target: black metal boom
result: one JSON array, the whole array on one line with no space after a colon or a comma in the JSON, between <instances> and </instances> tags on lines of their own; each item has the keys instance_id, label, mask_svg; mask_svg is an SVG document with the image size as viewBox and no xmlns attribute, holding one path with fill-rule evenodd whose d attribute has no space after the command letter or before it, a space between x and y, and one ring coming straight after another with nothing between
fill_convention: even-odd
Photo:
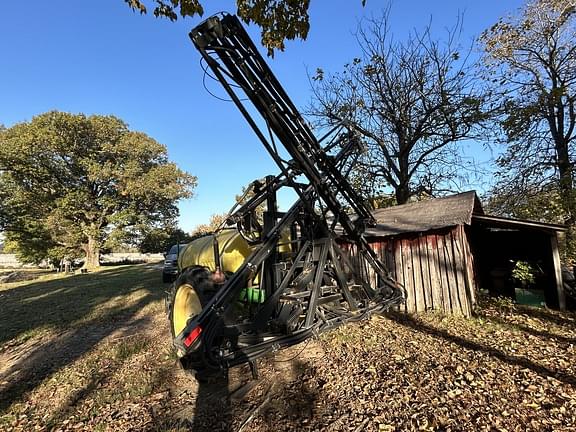
<instances>
[{"instance_id":1,"label":"black metal boom","mask_svg":"<svg viewBox=\"0 0 576 432\"><path fill-rule=\"evenodd\" d=\"M263 226L258 236L250 239L254 245L253 252L239 269L224 282L203 306L201 313L190 318L186 328L173 339L183 363L192 368L207 367L221 368L251 360L273 349L302 341L315 332L388 308L404 300L403 290L389 275L387 270L364 237L365 227L376 224L371 211L346 179L343 169L359 151L359 142L346 124L340 125L317 139L276 78L235 16L225 14L210 18L192 30L190 36L212 74L222 85L254 131L281 171L280 175L267 177L264 183L258 183L253 198L229 215L228 221L238 223L240 231L248 229L243 224L260 204L267 203ZM240 292L255 280L258 274L258 286L266 295L266 300L244 313L233 315L230 311ZM299 200L285 214L276 211L276 190L288 186L298 194ZM292 253L279 253L283 234L290 231L288 244ZM371 284L364 266L371 268L376 282ZM258 113L258 120L250 114L254 107ZM357 256L349 255L352 248ZM245 105L248 100L253 108Z\"/></svg>"}]
</instances>

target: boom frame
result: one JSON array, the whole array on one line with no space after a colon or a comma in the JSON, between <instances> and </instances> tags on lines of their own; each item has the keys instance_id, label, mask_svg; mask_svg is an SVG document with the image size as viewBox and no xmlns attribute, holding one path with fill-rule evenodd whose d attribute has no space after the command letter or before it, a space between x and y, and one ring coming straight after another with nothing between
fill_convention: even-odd
<instances>
[{"instance_id":1,"label":"boom frame","mask_svg":"<svg viewBox=\"0 0 576 432\"><path fill-rule=\"evenodd\" d=\"M222 369L250 361L272 350L297 343L316 333L346 322L361 319L374 312L379 312L404 302L404 289L393 279L364 236L365 227L376 225L370 209L346 179L343 169L360 150L360 142L346 123L338 125L317 139L260 54L236 16L224 14L209 18L190 32L190 37L213 75L222 85L279 168L281 173L257 184L256 193L248 202L233 211L227 218L227 223L237 223L242 233L242 222L248 220L260 204L267 203L263 226L252 253L237 270L223 283L197 316L191 317L183 331L174 337L174 344L184 367ZM229 318L235 302L249 280L253 280L259 274L259 288L266 293L266 300L239 322ZM283 187L292 188L299 198L285 214L276 210L276 192ZM284 257L279 253L283 231L291 233L289 244L293 252L291 256ZM377 283L374 287L369 282L364 264L373 270ZM244 102L250 102L259 114L260 125ZM284 329L275 328L280 316L285 317ZM355 260L345 249L346 244L358 254ZM291 160L285 160L278 148L280 144ZM215 259L218 260L218 244L215 242Z\"/></svg>"}]
</instances>

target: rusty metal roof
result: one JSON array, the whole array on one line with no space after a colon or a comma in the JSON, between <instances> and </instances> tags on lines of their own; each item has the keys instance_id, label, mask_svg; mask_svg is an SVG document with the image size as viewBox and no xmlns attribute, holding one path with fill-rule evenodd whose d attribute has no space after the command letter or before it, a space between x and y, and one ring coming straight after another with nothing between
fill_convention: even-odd
<instances>
[{"instance_id":1,"label":"rusty metal roof","mask_svg":"<svg viewBox=\"0 0 576 432\"><path fill-rule=\"evenodd\" d=\"M420 232L460 225L471 225L472 214L483 215L484 213L475 191L470 191L440 198L436 198L402 205L374 210L373 214L378 224L366 230L366 236L388 236L411 232Z\"/></svg>"}]
</instances>

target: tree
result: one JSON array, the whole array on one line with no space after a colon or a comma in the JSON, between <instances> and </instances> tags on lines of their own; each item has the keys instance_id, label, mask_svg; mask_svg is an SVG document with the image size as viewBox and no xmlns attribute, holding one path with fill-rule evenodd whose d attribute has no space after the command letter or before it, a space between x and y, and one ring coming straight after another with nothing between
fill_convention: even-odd
<instances>
[{"instance_id":1,"label":"tree","mask_svg":"<svg viewBox=\"0 0 576 432\"><path fill-rule=\"evenodd\" d=\"M322 125L328 126L343 122L348 122L360 136L367 149L355 164L365 182L378 186L383 183L393 189L398 204L406 203L411 197L422 193L429 195L454 189L453 184L462 174L462 159L456 142L473 137L475 128L485 117L482 111L483 97L474 86L474 77L466 55L462 55L457 39L461 26L461 21L448 33L447 40L443 43L432 38L429 25L422 33L413 31L405 41L395 41L388 25L389 10L379 19L371 19L361 22L357 35L361 55L345 65L343 72L329 75L319 68L313 78L314 100L311 113L319 118Z\"/></svg>"},{"instance_id":2,"label":"tree","mask_svg":"<svg viewBox=\"0 0 576 432\"><path fill-rule=\"evenodd\" d=\"M526 185L522 194L518 194L514 188L506 187L492 190L484 199L485 204L484 208L487 213L512 218L531 220L547 223L563 224L566 216L562 206L562 202L557 189L553 184L544 188L539 185L533 186Z\"/></svg>"},{"instance_id":3,"label":"tree","mask_svg":"<svg viewBox=\"0 0 576 432\"><path fill-rule=\"evenodd\" d=\"M294 1L290 0L237 0L237 15L247 24L253 22L261 28L261 44L268 48L269 55L273 55L275 49L283 50L285 39L292 40L296 38L306 39L309 28L309 18L308 14L309 0ZM158 0L151 0L155 5L153 12L156 17L165 17L173 21L177 20L178 15L185 17L202 16L204 12L203 6L199 0ZM132 9L143 14L147 13L146 0L124 0ZM362 0L363 5L366 0Z\"/></svg>"},{"instance_id":4,"label":"tree","mask_svg":"<svg viewBox=\"0 0 576 432\"><path fill-rule=\"evenodd\" d=\"M217 231L221 227L224 222L227 215L225 214L212 214L208 223L198 225L192 230L191 235L194 237L205 234L211 234Z\"/></svg>"},{"instance_id":5,"label":"tree","mask_svg":"<svg viewBox=\"0 0 576 432\"><path fill-rule=\"evenodd\" d=\"M42 256L58 257L83 253L86 267L98 267L101 248L109 238L132 227L143 227L172 220L177 216L176 202L180 199L190 197L196 182L196 178L180 170L175 164L168 161L165 147L143 133L130 131L125 123L116 117L50 112L35 117L29 122L20 123L0 133L0 189L2 196L1 222L8 241L17 245L21 256L35 262Z\"/></svg>"},{"instance_id":6,"label":"tree","mask_svg":"<svg viewBox=\"0 0 576 432\"><path fill-rule=\"evenodd\" d=\"M179 243L188 243L193 240L193 236L185 232L182 229L171 226L166 227L154 228L147 231L140 242L139 248L142 253L157 253L166 252L173 245Z\"/></svg>"},{"instance_id":7,"label":"tree","mask_svg":"<svg viewBox=\"0 0 576 432\"><path fill-rule=\"evenodd\" d=\"M483 33L481 40L484 45L486 66L493 83L499 93L501 114L497 120L502 128L506 150L497 162L500 169L497 190L503 186L509 190L508 196L513 197L529 193L533 189L545 191L556 188L565 217L564 221L569 227L567 238L570 244L575 239L576 211L576 198L574 190L574 146L576 119L576 0L534 0L529 3L515 16L502 19Z\"/></svg>"}]
</instances>

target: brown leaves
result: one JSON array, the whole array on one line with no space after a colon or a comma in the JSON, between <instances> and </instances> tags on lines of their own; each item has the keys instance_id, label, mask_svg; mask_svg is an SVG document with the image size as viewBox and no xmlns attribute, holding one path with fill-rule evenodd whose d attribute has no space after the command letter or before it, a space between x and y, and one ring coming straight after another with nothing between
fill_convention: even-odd
<instances>
[{"instance_id":1,"label":"brown leaves","mask_svg":"<svg viewBox=\"0 0 576 432\"><path fill-rule=\"evenodd\" d=\"M247 367L232 369L229 381L210 387L199 385L176 368L167 352L169 341L162 313L158 312L145 332L149 340L143 345L135 337L113 339L100 343L92 352L50 377L22 401L0 416L0 430L32 430L49 425L52 430L185 430L236 431L248 420L244 429L254 431L364 431L381 432L404 431L539 431L574 430L576 426L576 318L574 314L490 303L479 310L473 319L428 314L416 315L391 315L341 327L303 345L284 350L259 362L260 379L241 392L250 372Z\"/></svg>"},{"instance_id":2,"label":"brown leaves","mask_svg":"<svg viewBox=\"0 0 576 432\"><path fill-rule=\"evenodd\" d=\"M576 386L574 382L576 358L573 349L569 352L558 347L558 338L576 338L576 325L560 326L554 323L561 319L571 324L573 315L533 309L501 309L490 305L483 316L471 320L434 315L408 316L393 316L389 319L374 319L367 324L347 325L323 336L319 342L327 354L319 361L307 362L313 372L306 375L307 389L312 389L315 400L313 416L305 425L311 430L354 430L359 427L368 431L435 430L562 430L576 426L573 409L576 404ZM266 425L275 425L275 430L291 430L299 426L278 410L267 413ZM286 388L278 392L279 406L288 402L283 395L290 388L290 398L297 394L300 380L296 379L286 384ZM266 430L265 424L258 424L255 430ZM321 381L323 386L314 386Z\"/></svg>"}]
</instances>

